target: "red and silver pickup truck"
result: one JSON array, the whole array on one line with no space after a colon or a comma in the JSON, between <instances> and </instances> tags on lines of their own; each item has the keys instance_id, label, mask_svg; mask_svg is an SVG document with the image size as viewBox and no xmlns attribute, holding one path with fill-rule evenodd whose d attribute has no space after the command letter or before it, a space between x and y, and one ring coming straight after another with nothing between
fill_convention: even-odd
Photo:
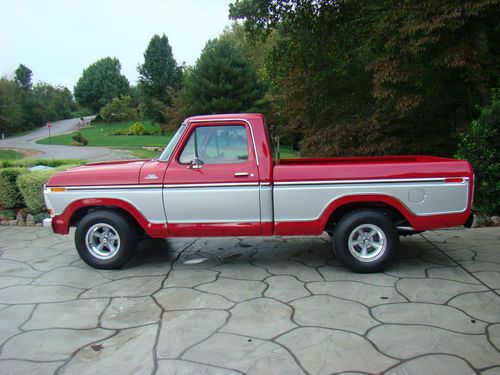
<instances>
[{"instance_id":1,"label":"red and silver pickup truck","mask_svg":"<svg viewBox=\"0 0 500 375\"><path fill-rule=\"evenodd\" d=\"M51 177L44 190L45 202L52 216L43 223L50 232L68 234L70 226L76 226L75 242L78 253L85 262L96 268L110 269L122 266L134 252L139 238L144 235L154 238L228 236L289 236L320 235L326 231L332 238L333 250L339 260L354 272L378 272L391 262L398 250L400 234L411 234L431 229L470 224L474 176L468 161L426 156L348 157L274 160L264 117L259 114L229 114L191 117L185 120L160 156L152 160L93 163L58 173Z\"/></svg>"}]
</instances>

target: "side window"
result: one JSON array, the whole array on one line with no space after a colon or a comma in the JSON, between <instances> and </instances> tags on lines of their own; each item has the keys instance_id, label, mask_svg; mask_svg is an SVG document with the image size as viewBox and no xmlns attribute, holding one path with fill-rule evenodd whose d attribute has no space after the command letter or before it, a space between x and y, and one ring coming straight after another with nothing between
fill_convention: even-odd
<instances>
[{"instance_id":1,"label":"side window","mask_svg":"<svg viewBox=\"0 0 500 375\"><path fill-rule=\"evenodd\" d=\"M193 131L180 156L179 161L182 164L190 164L196 157L205 164L221 164L244 163L248 158L248 143L246 130L244 126L235 125L229 126L205 126L198 127Z\"/></svg>"}]
</instances>

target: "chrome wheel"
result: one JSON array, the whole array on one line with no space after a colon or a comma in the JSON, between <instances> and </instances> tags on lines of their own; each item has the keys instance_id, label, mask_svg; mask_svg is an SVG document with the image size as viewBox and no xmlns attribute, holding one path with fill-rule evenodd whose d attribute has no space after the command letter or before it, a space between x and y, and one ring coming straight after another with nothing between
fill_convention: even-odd
<instances>
[{"instance_id":1,"label":"chrome wheel","mask_svg":"<svg viewBox=\"0 0 500 375\"><path fill-rule=\"evenodd\" d=\"M362 224L355 228L350 234L348 240L348 247L350 252L353 257L362 262L372 262L380 258L384 253L387 247L387 238L383 231L377 226L373 224Z\"/></svg>"},{"instance_id":2,"label":"chrome wheel","mask_svg":"<svg viewBox=\"0 0 500 375\"><path fill-rule=\"evenodd\" d=\"M90 227L85 236L87 248L93 257L104 260L112 258L117 254L120 248L120 237L116 229L111 225L104 223L97 223Z\"/></svg>"}]
</instances>

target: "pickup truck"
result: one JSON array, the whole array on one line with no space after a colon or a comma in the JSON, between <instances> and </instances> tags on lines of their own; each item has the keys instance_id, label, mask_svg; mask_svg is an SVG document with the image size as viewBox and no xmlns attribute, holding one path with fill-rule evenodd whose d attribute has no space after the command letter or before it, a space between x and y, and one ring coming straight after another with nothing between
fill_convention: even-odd
<instances>
[{"instance_id":1,"label":"pickup truck","mask_svg":"<svg viewBox=\"0 0 500 375\"><path fill-rule=\"evenodd\" d=\"M474 177L470 162L431 156L404 156L274 159L264 117L259 114L229 114L191 117L185 120L159 157L151 160L114 161L89 164L54 174L44 188L44 198L51 215L43 224L51 233L68 234L70 226L76 226L75 245L80 257L93 268L112 269L121 267L133 253L141 236L153 238L227 236L291 236L320 235L326 231L331 236L333 252L343 264L355 272L378 272L390 263L398 253L399 235L408 235L432 229L470 224Z\"/></svg>"}]
</instances>

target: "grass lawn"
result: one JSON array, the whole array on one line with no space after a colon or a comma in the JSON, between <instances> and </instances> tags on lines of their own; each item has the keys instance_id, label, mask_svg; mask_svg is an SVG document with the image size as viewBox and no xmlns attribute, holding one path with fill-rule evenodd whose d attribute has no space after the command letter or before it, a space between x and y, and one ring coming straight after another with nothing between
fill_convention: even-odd
<instances>
[{"instance_id":1,"label":"grass lawn","mask_svg":"<svg viewBox=\"0 0 500 375\"><path fill-rule=\"evenodd\" d=\"M290 146L286 146L280 145L280 151L279 149L280 155L280 159L296 158L300 158L300 153L296 151L293 151Z\"/></svg>"},{"instance_id":2,"label":"grass lawn","mask_svg":"<svg viewBox=\"0 0 500 375\"><path fill-rule=\"evenodd\" d=\"M25 156L21 153L13 150L8 150L0 149L0 160L10 160L21 159Z\"/></svg>"},{"instance_id":3,"label":"grass lawn","mask_svg":"<svg viewBox=\"0 0 500 375\"><path fill-rule=\"evenodd\" d=\"M122 122L109 124L105 123L96 123L89 127L81 130L82 135L88 139L88 146L113 147L118 147L128 149L138 148L142 146L165 146L174 134L170 132L164 136L157 135L143 136L113 136L109 134L114 130L128 128L133 122ZM51 144L66 145L71 145L74 133L51 137ZM148 120L140 122L149 130L159 130L159 126L151 124ZM44 144L49 144L49 139L45 138L37 141L37 143Z\"/></svg>"}]
</instances>

